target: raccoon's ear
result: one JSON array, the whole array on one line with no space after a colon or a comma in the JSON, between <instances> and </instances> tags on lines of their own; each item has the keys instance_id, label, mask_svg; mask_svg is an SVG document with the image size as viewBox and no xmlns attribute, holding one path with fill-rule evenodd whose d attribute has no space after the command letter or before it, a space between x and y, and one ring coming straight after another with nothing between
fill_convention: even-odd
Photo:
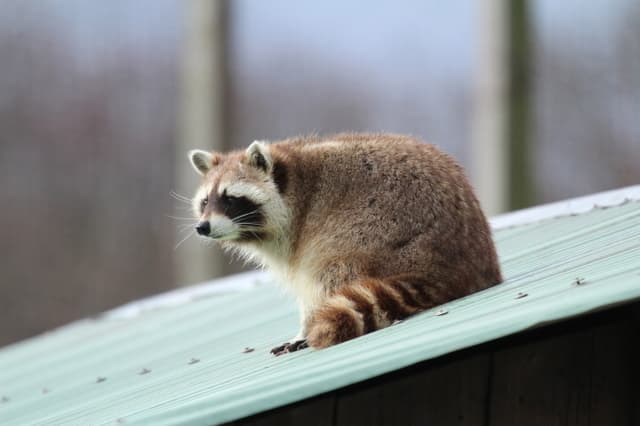
<instances>
[{"instance_id":1,"label":"raccoon's ear","mask_svg":"<svg viewBox=\"0 0 640 426\"><path fill-rule=\"evenodd\" d=\"M213 168L218 162L217 156L209 152L201 150L192 150L187 153L192 165L196 172L203 176Z\"/></svg>"},{"instance_id":2,"label":"raccoon's ear","mask_svg":"<svg viewBox=\"0 0 640 426\"><path fill-rule=\"evenodd\" d=\"M255 141L246 149L246 159L249 164L262 170L267 173L271 172L273 164L270 152L268 145L264 142L260 141Z\"/></svg>"}]
</instances>

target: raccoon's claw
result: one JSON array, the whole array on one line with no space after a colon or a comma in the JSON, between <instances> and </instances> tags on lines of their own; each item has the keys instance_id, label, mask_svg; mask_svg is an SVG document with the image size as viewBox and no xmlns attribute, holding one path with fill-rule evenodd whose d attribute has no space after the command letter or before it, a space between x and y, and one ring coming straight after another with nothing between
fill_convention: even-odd
<instances>
[{"instance_id":1,"label":"raccoon's claw","mask_svg":"<svg viewBox=\"0 0 640 426\"><path fill-rule=\"evenodd\" d=\"M306 339L301 339L303 340L299 340L292 342L287 342L282 345L278 346L274 348L270 351L273 355L278 356L288 353L293 352L307 348L308 348L308 344Z\"/></svg>"},{"instance_id":2,"label":"raccoon's claw","mask_svg":"<svg viewBox=\"0 0 640 426\"><path fill-rule=\"evenodd\" d=\"M289 344L288 342L282 345L275 347L271 349L270 353L276 356L282 355L282 354L286 353L286 349Z\"/></svg>"},{"instance_id":3,"label":"raccoon's claw","mask_svg":"<svg viewBox=\"0 0 640 426\"><path fill-rule=\"evenodd\" d=\"M304 349L309 347L306 339L301 339L303 340L298 340L294 342L289 345L288 350L290 352L292 352Z\"/></svg>"}]
</instances>

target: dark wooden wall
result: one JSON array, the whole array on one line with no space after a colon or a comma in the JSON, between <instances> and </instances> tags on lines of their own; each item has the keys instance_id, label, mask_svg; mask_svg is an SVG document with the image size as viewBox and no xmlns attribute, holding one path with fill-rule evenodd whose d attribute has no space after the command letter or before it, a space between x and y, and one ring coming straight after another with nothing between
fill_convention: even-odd
<instances>
[{"instance_id":1,"label":"dark wooden wall","mask_svg":"<svg viewBox=\"0 0 640 426\"><path fill-rule=\"evenodd\" d=\"M235 425L267 426L272 425L336 426L427 425L539 426L574 425L597 426L640 425L640 302L523 333L422 363L362 383L231 423Z\"/></svg>"}]
</instances>

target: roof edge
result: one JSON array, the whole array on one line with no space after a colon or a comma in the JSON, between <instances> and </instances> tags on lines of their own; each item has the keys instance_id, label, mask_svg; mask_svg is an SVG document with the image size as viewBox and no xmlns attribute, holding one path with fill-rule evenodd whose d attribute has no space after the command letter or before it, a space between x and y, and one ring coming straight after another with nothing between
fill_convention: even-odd
<instances>
[{"instance_id":1,"label":"roof edge","mask_svg":"<svg viewBox=\"0 0 640 426\"><path fill-rule=\"evenodd\" d=\"M196 299L246 291L255 288L270 284L273 281L268 273L260 270L256 270L236 274L211 280L201 283L178 288L167 292L130 302L101 314L101 318L108 319L126 319L136 317L145 312L161 308L170 307L184 304Z\"/></svg>"},{"instance_id":2,"label":"roof edge","mask_svg":"<svg viewBox=\"0 0 640 426\"><path fill-rule=\"evenodd\" d=\"M551 218L566 216L588 212L596 208L616 206L631 201L636 201L640 200L640 185L636 185L627 187L598 193L537 206L499 215L489 219L492 229L497 230L509 227L528 224Z\"/></svg>"}]
</instances>

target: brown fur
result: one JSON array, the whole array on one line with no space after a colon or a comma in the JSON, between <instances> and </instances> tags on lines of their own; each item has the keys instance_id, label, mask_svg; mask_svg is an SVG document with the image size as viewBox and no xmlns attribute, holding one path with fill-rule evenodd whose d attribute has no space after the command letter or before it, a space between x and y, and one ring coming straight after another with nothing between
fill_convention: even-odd
<instances>
[{"instance_id":1,"label":"brown fur","mask_svg":"<svg viewBox=\"0 0 640 426\"><path fill-rule=\"evenodd\" d=\"M405 136L385 134L340 134L329 137L304 137L291 139L269 145L273 166L271 179L288 212L289 218L283 235L264 236L264 240L250 242L252 254L264 255L263 261L286 280L304 308L303 332L311 346L319 348L330 346L389 325L423 310L485 288L503 281L488 224L462 168L450 157L435 147ZM206 177L217 184L223 175L233 173L234 164L243 161L241 152L218 158L217 170ZM247 170L237 179L258 179Z\"/></svg>"}]
</instances>

